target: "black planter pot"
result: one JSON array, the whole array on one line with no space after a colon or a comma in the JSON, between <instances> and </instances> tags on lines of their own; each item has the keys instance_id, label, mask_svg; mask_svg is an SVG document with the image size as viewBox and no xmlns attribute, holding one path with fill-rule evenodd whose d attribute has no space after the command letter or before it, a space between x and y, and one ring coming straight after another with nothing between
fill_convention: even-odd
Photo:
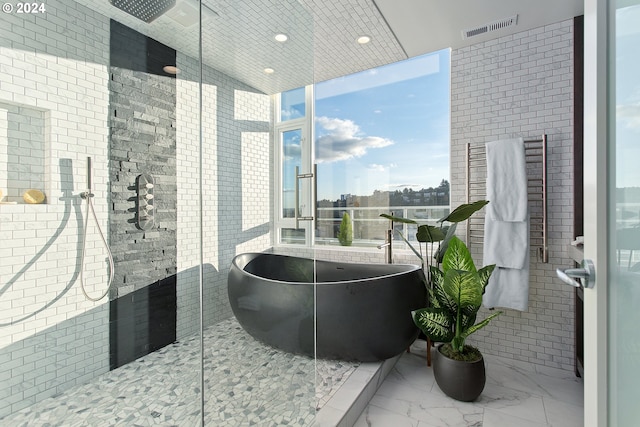
<instances>
[{"instance_id":1,"label":"black planter pot","mask_svg":"<svg viewBox=\"0 0 640 427\"><path fill-rule=\"evenodd\" d=\"M474 401L482 392L484 388L486 380L484 358L474 362L459 361L448 358L440 352L442 345L439 345L435 354L433 365L435 380L442 391L448 396L460 401Z\"/></svg>"}]
</instances>

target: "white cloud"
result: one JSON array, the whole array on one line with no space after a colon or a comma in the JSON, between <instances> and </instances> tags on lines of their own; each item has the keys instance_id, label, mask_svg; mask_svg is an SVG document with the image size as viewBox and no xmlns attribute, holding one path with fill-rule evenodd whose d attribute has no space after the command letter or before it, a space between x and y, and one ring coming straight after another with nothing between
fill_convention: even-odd
<instances>
[{"instance_id":1,"label":"white cloud","mask_svg":"<svg viewBox=\"0 0 640 427\"><path fill-rule=\"evenodd\" d=\"M393 141L385 138L373 136L363 136L358 125L352 121L322 116L316 119L317 127L322 128L321 135L317 140L317 159L318 163L345 160L356 157L361 157L366 154L368 149L385 147L393 144Z\"/></svg>"},{"instance_id":2,"label":"white cloud","mask_svg":"<svg viewBox=\"0 0 640 427\"><path fill-rule=\"evenodd\" d=\"M283 109L281 112L281 117L283 121L302 117L304 116L297 110L293 108L288 108L290 109Z\"/></svg>"},{"instance_id":3,"label":"white cloud","mask_svg":"<svg viewBox=\"0 0 640 427\"><path fill-rule=\"evenodd\" d=\"M388 170L388 168L383 165L375 164L369 164L367 168L368 170L378 172L384 172Z\"/></svg>"},{"instance_id":4,"label":"white cloud","mask_svg":"<svg viewBox=\"0 0 640 427\"><path fill-rule=\"evenodd\" d=\"M374 172L389 172L389 171L398 166L394 163L385 166L380 164L372 163L367 166L367 170Z\"/></svg>"},{"instance_id":5,"label":"white cloud","mask_svg":"<svg viewBox=\"0 0 640 427\"><path fill-rule=\"evenodd\" d=\"M629 128L636 129L640 129L640 104L631 104L629 105L617 105L616 110L617 116L625 122Z\"/></svg>"},{"instance_id":6,"label":"white cloud","mask_svg":"<svg viewBox=\"0 0 640 427\"><path fill-rule=\"evenodd\" d=\"M284 156L285 160L300 159L301 157L301 145L299 144L288 144L283 147Z\"/></svg>"}]
</instances>

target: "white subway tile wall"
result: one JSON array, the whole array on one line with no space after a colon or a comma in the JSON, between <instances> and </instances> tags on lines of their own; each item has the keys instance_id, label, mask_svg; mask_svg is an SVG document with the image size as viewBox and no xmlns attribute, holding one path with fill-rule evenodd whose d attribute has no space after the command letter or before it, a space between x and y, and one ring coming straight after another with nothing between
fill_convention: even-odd
<instances>
[{"instance_id":1,"label":"white subway tile wall","mask_svg":"<svg viewBox=\"0 0 640 427\"><path fill-rule=\"evenodd\" d=\"M0 47L0 67L13 71L0 79L0 163L11 164L12 147L7 141L13 125L37 113L43 118L29 131L42 137L25 136L25 155L41 159L44 169L30 186L45 189L48 205L0 205L1 272L0 332L0 417L108 371L109 367L109 305L104 301L96 304L86 301L80 290L78 276L82 221L85 209L77 195L86 188L86 156L93 157L95 206L102 229L106 232L108 177L108 109L109 19L68 0L48 4L46 17L5 15L8 25L0 30L1 37L13 43ZM178 52L177 102L178 266L177 296L178 310L177 338L181 339L197 333L199 327L200 195L203 201L203 240L205 291L205 325L231 317L226 287L229 264L236 253L267 250L271 243L269 229L269 129L271 113L270 97L208 67L204 67L202 172L203 188L200 193L199 62ZM106 282L105 251L94 228L89 229L85 274L90 290L100 291ZM0 185L5 185L11 176L0 175ZM249 177L242 178L243 171L253 171ZM39 142L36 150L27 143Z\"/></svg>"},{"instance_id":2,"label":"white subway tile wall","mask_svg":"<svg viewBox=\"0 0 640 427\"><path fill-rule=\"evenodd\" d=\"M202 199L203 234L204 318L205 325L216 323L232 316L227 294L227 276L233 256L242 252L263 251L271 246L270 227L270 185L269 130L271 115L271 98L207 66L203 67L203 102L202 193L199 192L199 103L197 95L200 67L198 61L178 52L177 63L181 71L178 75L177 114L178 198L178 314L177 337L181 338L197 332L199 325L199 302L198 267L200 259L199 218L200 195Z\"/></svg>"},{"instance_id":3,"label":"white subway tile wall","mask_svg":"<svg viewBox=\"0 0 640 427\"><path fill-rule=\"evenodd\" d=\"M200 173L199 160L200 156L199 85L199 62L177 51L176 64L180 72L177 76L176 119L177 193L177 281L176 285L177 301L177 313L176 336L179 340L198 333L200 312L199 295L200 232L199 224L200 201ZM215 166L206 161L209 157L203 156L203 163L207 163L204 174ZM212 191L210 180L205 181L206 191ZM209 115L204 115L203 122L209 124ZM209 127L204 127L204 132L211 131ZM206 85L202 89L209 89Z\"/></svg>"},{"instance_id":4,"label":"white subway tile wall","mask_svg":"<svg viewBox=\"0 0 640 427\"><path fill-rule=\"evenodd\" d=\"M86 186L86 158L91 155L94 166L94 205L101 227L105 230L107 219L107 193L109 20L71 0L47 2L47 15L3 14L0 38L4 40L0 49L0 108L8 113L0 114L0 159L7 167L0 167L1 185L7 185L11 200L20 201L22 191L31 186L46 193L47 205L0 205L0 235L1 247L0 290L0 417L94 377L109 369L108 304L88 302L80 291L78 276L82 224L85 208L78 195ZM90 293L103 291L107 279L106 253L93 226L88 231L85 276ZM31 166L19 171L14 170L16 164Z\"/></svg>"},{"instance_id":5,"label":"white subway tile wall","mask_svg":"<svg viewBox=\"0 0 640 427\"><path fill-rule=\"evenodd\" d=\"M549 263L541 263L532 252L530 276L529 309L525 312L507 310L487 327L472 336L471 343L478 346L487 356L492 354L545 366L570 370L574 370L574 302L573 289L562 284L555 276L555 268L573 265L564 248L573 238L573 22L569 20L452 51L451 194L452 208L466 201L465 153L466 143L482 143L503 138L548 135L548 199ZM482 262L481 248L472 248L476 261ZM488 310L482 309L480 318L488 314Z\"/></svg>"}]
</instances>

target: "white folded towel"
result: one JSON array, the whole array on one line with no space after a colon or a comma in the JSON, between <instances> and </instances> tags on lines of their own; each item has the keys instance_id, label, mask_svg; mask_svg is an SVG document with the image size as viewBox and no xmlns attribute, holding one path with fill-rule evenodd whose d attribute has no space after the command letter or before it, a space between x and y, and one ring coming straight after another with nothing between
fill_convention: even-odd
<instances>
[{"instance_id":1,"label":"white folded towel","mask_svg":"<svg viewBox=\"0 0 640 427\"><path fill-rule=\"evenodd\" d=\"M487 199L491 202L487 207L487 212L493 219L504 221L526 221L528 212L527 177L524 143L522 138L494 141L486 144L487 176L486 186L487 190Z\"/></svg>"},{"instance_id":2,"label":"white folded towel","mask_svg":"<svg viewBox=\"0 0 640 427\"><path fill-rule=\"evenodd\" d=\"M484 257L483 261L484 265L491 264L495 264L500 267L509 268L521 269L528 265L526 259L529 248L529 221L520 221L516 222L500 221L493 219L488 213L485 217L483 251Z\"/></svg>"},{"instance_id":3,"label":"white folded towel","mask_svg":"<svg viewBox=\"0 0 640 427\"><path fill-rule=\"evenodd\" d=\"M489 308L500 307L523 311L528 310L530 249L529 240L529 221L517 222L494 221L487 216L485 220L485 236L483 254L483 265L496 264L483 297L483 305ZM510 249L512 257L507 256Z\"/></svg>"},{"instance_id":4,"label":"white folded towel","mask_svg":"<svg viewBox=\"0 0 640 427\"><path fill-rule=\"evenodd\" d=\"M526 268L520 269L502 268L497 266L494 270L489 280L489 283L483 296L483 305L488 308L500 307L523 311L528 311L529 281L529 251L527 251L526 262Z\"/></svg>"},{"instance_id":5,"label":"white folded towel","mask_svg":"<svg viewBox=\"0 0 640 427\"><path fill-rule=\"evenodd\" d=\"M523 138L518 139L494 141L486 144L487 172L487 198L490 202L485 216L483 258L483 265L496 264L496 268L491 277L483 299L483 304L488 308L501 307L525 311L528 307L529 267L529 221L526 164Z\"/></svg>"}]
</instances>

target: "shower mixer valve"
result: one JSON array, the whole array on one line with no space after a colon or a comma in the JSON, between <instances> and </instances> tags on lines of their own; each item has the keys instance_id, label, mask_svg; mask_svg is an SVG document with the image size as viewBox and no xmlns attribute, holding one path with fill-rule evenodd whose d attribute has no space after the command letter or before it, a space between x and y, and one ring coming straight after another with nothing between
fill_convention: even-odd
<instances>
[{"instance_id":1,"label":"shower mixer valve","mask_svg":"<svg viewBox=\"0 0 640 427\"><path fill-rule=\"evenodd\" d=\"M136 203L136 227L141 230L146 230L152 227L154 223L154 195L153 193L155 185L153 177L148 174L141 174L136 179L137 200Z\"/></svg>"}]
</instances>

